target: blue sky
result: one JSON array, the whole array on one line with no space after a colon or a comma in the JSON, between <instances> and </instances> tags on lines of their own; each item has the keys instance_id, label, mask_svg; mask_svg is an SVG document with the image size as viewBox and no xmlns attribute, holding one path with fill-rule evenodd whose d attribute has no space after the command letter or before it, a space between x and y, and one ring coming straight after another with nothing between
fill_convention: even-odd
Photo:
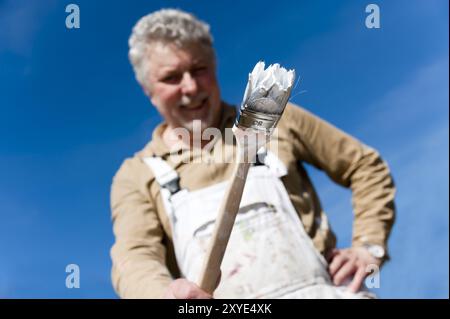
<instances>
[{"instance_id":1,"label":"blue sky","mask_svg":"<svg viewBox=\"0 0 450 319\"><path fill-rule=\"evenodd\" d=\"M398 190L397 199L398 216L390 241L391 261L383 268L377 293L384 298L449 298L448 218L449 214L448 37L448 0L378 1L381 12L381 29L367 29L364 24L367 1L248 1L231 5L229 1L124 1L71 1L79 5L81 13L81 29L69 30L65 28L65 6L72 2L53 0L2 0L0 4L0 220L0 298L114 298L110 277L109 249L113 242L109 206L109 191L112 177L122 161L144 146L160 118L137 84L127 59L127 41L131 28L140 16L163 7L176 7L192 12L211 25L218 57L218 72L224 101L240 104L249 71L257 61L276 62L296 70L300 81L292 96L292 100L379 150L392 169ZM338 237L338 247L350 245L352 216L350 192L332 183L323 172L308 168ZM81 272L81 288L67 290L65 266L72 263L79 264Z\"/></svg>"}]
</instances>

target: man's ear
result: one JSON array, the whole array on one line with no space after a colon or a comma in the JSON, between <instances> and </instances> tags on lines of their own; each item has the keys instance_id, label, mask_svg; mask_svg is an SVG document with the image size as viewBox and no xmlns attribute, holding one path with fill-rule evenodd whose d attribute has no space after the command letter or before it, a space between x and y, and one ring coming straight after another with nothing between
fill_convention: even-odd
<instances>
[{"instance_id":1,"label":"man's ear","mask_svg":"<svg viewBox=\"0 0 450 319\"><path fill-rule=\"evenodd\" d=\"M145 95L151 99L151 93L149 89L143 85L141 85L142 90L144 91Z\"/></svg>"},{"instance_id":2,"label":"man's ear","mask_svg":"<svg viewBox=\"0 0 450 319\"><path fill-rule=\"evenodd\" d=\"M145 93L149 99L152 104L155 105L157 105L153 102L155 102L150 90L146 89Z\"/></svg>"},{"instance_id":3,"label":"man's ear","mask_svg":"<svg viewBox=\"0 0 450 319\"><path fill-rule=\"evenodd\" d=\"M154 98L150 95L148 95L150 101L152 105L156 105L154 100L152 99Z\"/></svg>"}]
</instances>

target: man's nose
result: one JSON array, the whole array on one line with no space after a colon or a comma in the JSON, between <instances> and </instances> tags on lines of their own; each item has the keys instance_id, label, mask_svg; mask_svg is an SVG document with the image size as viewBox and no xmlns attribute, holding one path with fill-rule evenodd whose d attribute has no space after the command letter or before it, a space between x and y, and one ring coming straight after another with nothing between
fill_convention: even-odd
<instances>
[{"instance_id":1,"label":"man's nose","mask_svg":"<svg viewBox=\"0 0 450 319\"><path fill-rule=\"evenodd\" d=\"M198 87L196 79L188 72L186 72L183 74L182 83L182 93L188 95L192 95L197 93Z\"/></svg>"}]
</instances>

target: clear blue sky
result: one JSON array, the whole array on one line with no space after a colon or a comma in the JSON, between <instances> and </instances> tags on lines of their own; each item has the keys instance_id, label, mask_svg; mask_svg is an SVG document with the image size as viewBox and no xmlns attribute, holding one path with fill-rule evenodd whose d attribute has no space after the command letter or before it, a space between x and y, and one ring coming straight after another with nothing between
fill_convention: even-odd
<instances>
[{"instance_id":1,"label":"clear blue sky","mask_svg":"<svg viewBox=\"0 0 450 319\"><path fill-rule=\"evenodd\" d=\"M448 0L377 1L381 11L381 29L365 28L365 7L371 1L245 1L241 3L226 1L117 1L71 1L81 7L81 29L68 31L65 26L65 7L70 1L44 0L2 0L0 8L0 297L25 298L103 298L116 297L110 282L109 249L113 242L109 205L109 191L112 177L122 161L144 146L160 118L137 84L127 59L127 41L131 28L140 16L163 7L177 7L191 12L210 23L218 56L218 72L224 101L240 103L249 71L257 61L276 62L295 69L300 79L292 100L379 150L391 167L398 189L397 205L398 216L390 241L392 259L381 272L381 286L376 292L383 298L448 298L449 294L449 185ZM339 239L339 248L350 244L352 215L350 192L335 185L321 172L308 168ZM81 289L65 288L65 266L72 263L79 264L81 271Z\"/></svg>"}]
</instances>

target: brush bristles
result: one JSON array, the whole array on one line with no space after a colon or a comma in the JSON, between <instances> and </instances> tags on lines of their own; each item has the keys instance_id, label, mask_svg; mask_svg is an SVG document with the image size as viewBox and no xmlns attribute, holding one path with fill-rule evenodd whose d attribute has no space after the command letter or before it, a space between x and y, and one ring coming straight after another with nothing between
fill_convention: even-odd
<instances>
[{"instance_id":1,"label":"brush bristles","mask_svg":"<svg viewBox=\"0 0 450 319\"><path fill-rule=\"evenodd\" d=\"M275 127L285 108L288 101L295 76L294 70L287 70L278 64L270 65L266 70L264 62L258 62L250 74L245 92L240 114L237 120L237 126L248 128L270 130Z\"/></svg>"}]
</instances>

